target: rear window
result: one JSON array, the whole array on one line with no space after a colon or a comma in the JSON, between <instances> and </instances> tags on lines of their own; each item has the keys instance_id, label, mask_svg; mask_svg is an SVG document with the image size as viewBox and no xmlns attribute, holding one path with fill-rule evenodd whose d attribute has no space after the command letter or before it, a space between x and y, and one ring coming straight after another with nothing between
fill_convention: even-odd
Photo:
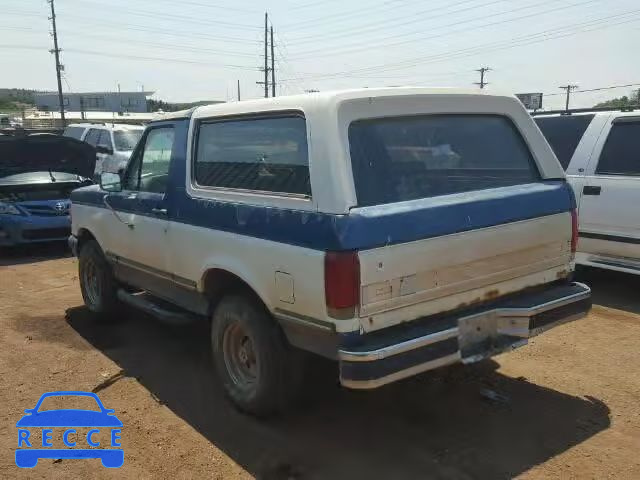
<instances>
[{"instance_id":1,"label":"rear window","mask_svg":"<svg viewBox=\"0 0 640 480\"><path fill-rule=\"evenodd\" d=\"M522 137L508 118L495 115L428 115L354 121L349 127L349 140L354 181L359 205L364 206L384 204L470 191L537 182L540 177L530 152Z\"/></svg>"},{"instance_id":2,"label":"rear window","mask_svg":"<svg viewBox=\"0 0 640 480\"><path fill-rule=\"evenodd\" d=\"M564 169L566 170L575 151L584 133L594 117L594 115L565 115L567 116L549 117L538 117L533 118L546 138Z\"/></svg>"},{"instance_id":3,"label":"rear window","mask_svg":"<svg viewBox=\"0 0 640 480\"><path fill-rule=\"evenodd\" d=\"M74 138L80 140L85 129L84 127L66 127L63 132L63 136L68 137Z\"/></svg>"}]
</instances>

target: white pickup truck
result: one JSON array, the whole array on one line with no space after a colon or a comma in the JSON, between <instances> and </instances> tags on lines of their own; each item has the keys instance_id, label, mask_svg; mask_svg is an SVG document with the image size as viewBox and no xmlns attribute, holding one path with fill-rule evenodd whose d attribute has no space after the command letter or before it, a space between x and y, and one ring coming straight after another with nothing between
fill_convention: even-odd
<instances>
[{"instance_id":1,"label":"white pickup truck","mask_svg":"<svg viewBox=\"0 0 640 480\"><path fill-rule=\"evenodd\" d=\"M319 93L201 107L168 115L148 126L123 175L102 173L101 184L72 192L72 248L79 257L79 282L86 305L98 317L110 319L118 305L127 303L173 323L204 319L211 323L211 343L215 367L228 396L241 409L261 416L283 409L301 387L304 350L338 361L340 383L349 388L369 389L448 364L474 362L527 343L528 338L563 322L585 316L591 304L589 287L571 281L577 232L574 195L554 154L527 112L515 97L446 89L388 88Z\"/></svg>"},{"instance_id":2,"label":"white pickup truck","mask_svg":"<svg viewBox=\"0 0 640 480\"><path fill-rule=\"evenodd\" d=\"M583 111L579 110L552 114L542 114L535 117L536 122L548 140L566 171L569 182L573 186L579 207L580 238L576 258L578 264L631 273L640 275L640 111Z\"/></svg>"}]
</instances>

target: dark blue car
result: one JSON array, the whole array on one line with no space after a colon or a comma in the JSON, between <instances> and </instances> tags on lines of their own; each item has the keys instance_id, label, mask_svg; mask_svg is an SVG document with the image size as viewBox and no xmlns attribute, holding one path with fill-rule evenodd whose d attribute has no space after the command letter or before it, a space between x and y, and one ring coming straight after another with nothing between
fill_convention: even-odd
<instances>
[{"instance_id":1,"label":"dark blue car","mask_svg":"<svg viewBox=\"0 0 640 480\"><path fill-rule=\"evenodd\" d=\"M124 458L123 448L114 448L119 447L120 429L124 424L114 415L114 409L106 409L96 394L87 392L73 391L58 391L43 394L34 408L25 410L26 415L19 420L16 425L19 429L19 440L15 455L16 465L22 468L31 468L35 466L40 458L63 459L100 458L103 466L110 468L118 468L123 464ZM55 396L72 397L93 397L100 411L80 409L60 409L39 411L44 399ZM92 431L97 433L102 429L111 429L111 448L74 448L79 441L71 443L68 441L67 432L75 432L74 427L91 427L95 429L88 432L86 439L88 446L98 447L102 445L92 440ZM64 441L65 445L71 448L55 449L50 442L45 443L47 439L43 430L42 448L33 441L29 441L32 430L42 428L65 428Z\"/></svg>"},{"instance_id":2,"label":"dark blue car","mask_svg":"<svg viewBox=\"0 0 640 480\"><path fill-rule=\"evenodd\" d=\"M88 179L93 173L96 157L95 149L87 144L71 138L47 134L17 137L9 136L0 136L0 247L23 244L67 239L70 233L69 199L72 190L91 183Z\"/></svg>"}]
</instances>

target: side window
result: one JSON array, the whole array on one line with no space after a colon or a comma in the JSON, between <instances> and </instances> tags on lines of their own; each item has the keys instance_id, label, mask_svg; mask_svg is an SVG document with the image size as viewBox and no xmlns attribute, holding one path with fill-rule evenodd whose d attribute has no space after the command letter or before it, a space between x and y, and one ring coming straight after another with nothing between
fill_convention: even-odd
<instances>
[{"instance_id":1,"label":"side window","mask_svg":"<svg viewBox=\"0 0 640 480\"><path fill-rule=\"evenodd\" d=\"M149 130L142 140L144 144L143 150L136 150L136 156L130 164L129 170L125 179L125 189L130 190L143 191L157 193L165 193L167 184L169 167L174 140L174 131L172 127L160 127Z\"/></svg>"},{"instance_id":2,"label":"side window","mask_svg":"<svg viewBox=\"0 0 640 480\"><path fill-rule=\"evenodd\" d=\"M305 118L299 115L284 115L270 118L253 118L205 123L201 124L198 131L196 153L194 168L194 179L199 186L304 195L311 196L306 126Z\"/></svg>"},{"instance_id":3,"label":"side window","mask_svg":"<svg viewBox=\"0 0 640 480\"><path fill-rule=\"evenodd\" d=\"M625 175L640 176L640 120L634 121L624 121L614 122L608 137L603 148L596 170L596 174Z\"/></svg>"},{"instance_id":4,"label":"side window","mask_svg":"<svg viewBox=\"0 0 640 480\"><path fill-rule=\"evenodd\" d=\"M97 145L100 146L108 148L113 151L113 143L112 143L110 131L106 130L101 130L101 132Z\"/></svg>"},{"instance_id":5,"label":"side window","mask_svg":"<svg viewBox=\"0 0 640 480\"><path fill-rule=\"evenodd\" d=\"M86 136L85 137L84 141L95 147L97 144L100 134L100 130L98 129L90 129Z\"/></svg>"}]
</instances>

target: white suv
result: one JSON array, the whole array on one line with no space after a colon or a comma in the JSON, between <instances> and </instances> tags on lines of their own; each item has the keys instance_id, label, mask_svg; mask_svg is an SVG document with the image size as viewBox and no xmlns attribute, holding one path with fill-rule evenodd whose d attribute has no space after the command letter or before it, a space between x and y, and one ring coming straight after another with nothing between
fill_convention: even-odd
<instances>
[{"instance_id":1,"label":"white suv","mask_svg":"<svg viewBox=\"0 0 640 480\"><path fill-rule=\"evenodd\" d=\"M535 120L552 147L566 171L568 179L574 189L579 207L580 238L575 261L580 264L630 273L640 274L640 165L640 111L586 111L582 110L536 116Z\"/></svg>"},{"instance_id":2,"label":"white suv","mask_svg":"<svg viewBox=\"0 0 640 480\"><path fill-rule=\"evenodd\" d=\"M130 125L116 124L109 126L102 124L97 124L85 123L83 124L73 124L66 127L63 135L68 136L82 140L95 147L97 151L95 172L96 178L103 171L112 172L116 172L125 168L128 160L134 148L141 137L145 127L138 125Z\"/></svg>"}]
</instances>

